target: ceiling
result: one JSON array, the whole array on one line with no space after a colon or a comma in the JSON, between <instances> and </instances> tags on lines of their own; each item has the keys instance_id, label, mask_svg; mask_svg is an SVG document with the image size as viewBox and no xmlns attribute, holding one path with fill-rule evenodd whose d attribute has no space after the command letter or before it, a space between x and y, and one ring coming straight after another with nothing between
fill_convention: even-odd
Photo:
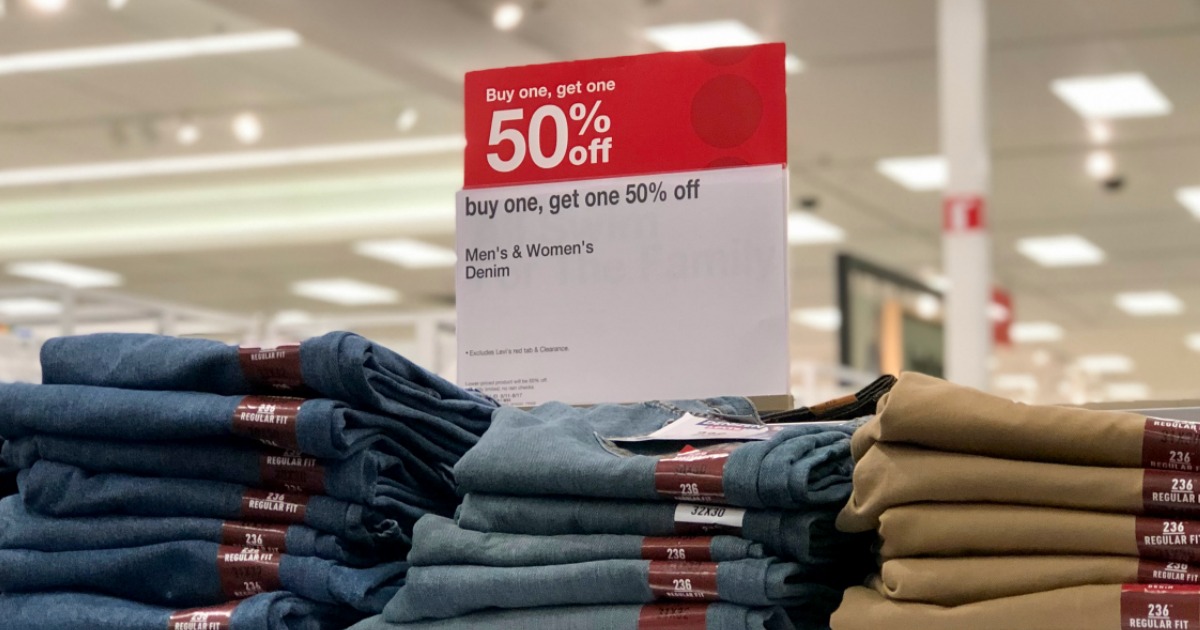
<instances>
[{"instance_id":1,"label":"ceiling","mask_svg":"<svg viewBox=\"0 0 1200 630\"><path fill-rule=\"evenodd\" d=\"M290 50L0 77L0 170L247 151L227 131L232 115L254 110L264 122L264 138L253 150L371 142L462 133L461 75L473 69L655 51L640 33L648 25L734 17L788 47L805 62L805 72L788 77L792 194L816 198L816 212L848 232L841 245L792 248L793 305L800 307L833 304L833 256L846 250L914 276L940 266L939 192L911 192L875 172L877 159L937 153L936 0L525 0L526 20L511 33L491 27L493 0L134 0L117 12L100 0L73 0L61 15L38 15L21 0L7 0L8 11L0 21L0 56L25 52L281 28L299 31L304 45ZM1109 380L1146 382L1155 398L1200 397L1200 354L1186 349L1184 337L1200 330L1200 223L1174 200L1174 190L1200 181L1200 1L1180 0L995 0L989 4L989 99L993 167L991 217L996 282L1013 292L1017 320L1053 321L1067 330L1064 340L1046 346L1059 368L1082 353L1123 353L1135 359L1136 371ZM354 254L351 243L365 237L414 236L445 245L453 242L453 192L461 185L460 153L442 153L295 167L73 184L0 188L0 261L59 258L120 273L127 293L223 311L266 316L284 310L335 312L347 309L295 296L287 289L295 280L335 275L391 286L404 293L403 311L445 308L453 301L453 272L446 269L408 271ZM1119 192L1106 191L1084 172L1084 158L1093 147L1082 119L1050 92L1050 81L1071 75L1142 71L1175 106L1170 116L1117 121L1111 146L1126 184ZM1016 238L1065 233L1083 234L1109 255L1103 266L1045 270L1016 252ZM1175 317L1133 318L1113 306L1116 292L1167 289L1182 297L1189 310ZM836 357L834 334L795 327L793 357L828 363ZM997 351L996 372L1031 372L1032 347ZM174 131L187 121L201 128L201 141L187 148L174 141ZM412 131L396 131L396 115L407 107L421 114ZM0 288L25 282L0 275Z\"/></svg>"}]
</instances>

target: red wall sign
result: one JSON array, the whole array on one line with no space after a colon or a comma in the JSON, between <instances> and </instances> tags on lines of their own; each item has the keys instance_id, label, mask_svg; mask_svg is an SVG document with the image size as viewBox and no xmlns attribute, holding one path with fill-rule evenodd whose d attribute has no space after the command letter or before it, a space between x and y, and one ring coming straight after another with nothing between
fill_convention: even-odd
<instances>
[{"instance_id":1,"label":"red wall sign","mask_svg":"<svg viewBox=\"0 0 1200 630\"><path fill-rule=\"evenodd\" d=\"M787 163L784 44L768 44L759 46L633 56L469 72L465 80L465 108L467 147L465 153L465 188L470 188L706 169L720 167Z\"/></svg>"}]
</instances>

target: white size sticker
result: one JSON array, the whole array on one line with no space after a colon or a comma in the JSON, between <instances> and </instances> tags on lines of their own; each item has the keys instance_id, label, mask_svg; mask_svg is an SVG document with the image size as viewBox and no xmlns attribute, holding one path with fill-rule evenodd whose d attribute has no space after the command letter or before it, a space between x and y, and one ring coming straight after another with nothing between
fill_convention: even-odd
<instances>
[{"instance_id":1,"label":"white size sticker","mask_svg":"<svg viewBox=\"0 0 1200 630\"><path fill-rule=\"evenodd\" d=\"M675 508L675 525L689 525L708 526L720 528L731 528L739 530L742 528L746 509L727 506L681 503Z\"/></svg>"},{"instance_id":2,"label":"white size sticker","mask_svg":"<svg viewBox=\"0 0 1200 630\"><path fill-rule=\"evenodd\" d=\"M623 443L650 441L685 441L708 440L739 441L766 441L788 428L798 426L825 426L830 427L845 425L845 421L830 421L820 422L767 424L714 418L703 418L687 413L685 415L650 434L639 436L607 438L612 442Z\"/></svg>"}]
</instances>

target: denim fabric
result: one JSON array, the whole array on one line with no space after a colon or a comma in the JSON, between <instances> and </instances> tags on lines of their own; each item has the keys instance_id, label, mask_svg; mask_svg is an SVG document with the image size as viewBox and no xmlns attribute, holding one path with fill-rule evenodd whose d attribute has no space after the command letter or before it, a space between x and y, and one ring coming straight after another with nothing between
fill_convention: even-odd
<instances>
[{"instance_id":1,"label":"denim fabric","mask_svg":"<svg viewBox=\"0 0 1200 630\"><path fill-rule=\"evenodd\" d=\"M602 606L551 607L483 612L455 618L398 624L388 622L381 616L371 617L353 626L348 630L632 630L641 630L647 627L638 622L645 608L640 605L610 605ZM706 607L704 630L797 630L780 608L752 609L727 603L713 603ZM817 630L826 626L801 626L798 630Z\"/></svg>"},{"instance_id":2,"label":"denim fabric","mask_svg":"<svg viewBox=\"0 0 1200 630\"><path fill-rule=\"evenodd\" d=\"M0 624L6 630L177 630L167 623L176 609L159 607L91 593L53 592L29 594L6 594L0 597ZM304 600L286 591L255 595L239 602L231 615L229 630L326 630L344 625L360 615L348 615L345 609Z\"/></svg>"},{"instance_id":3,"label":"denim fabric","mask_svg":"<svg viewBox=\"0 0 1200 630\"><path fill-rule=\"evenodd\" d=\"M213 543L185 541L130 548L85 551L45 552L25 550L0 550L0 593L88 590L151 604L180 607L208 606L223 603L230 598L222 592L218 560L220 553L242 551L237 547L222 547ZM343 567L326 560L273 554L277 561L281 589L316 602L346 605L367 613L379 613L404 583L407 564L399 562L363 569Z\"/></svg>"},{"instance_id":4,"label":"denim fabric","mask_svg":"<svg viewBox=\"0 0 1200 630\"><path fill-rule=\"evenodd\" d=\"M465 390L427 371L394 352L349 332L333 332L300 343L300 364L304 384L322 396L407 419L432 414L479 436L487 429L495 402L486 396ZM98 334L51 339L42 346L41 358L44 383L84 384L133 389L196 391L231 395L256 393L241 370L237 348L216 341L135 334Z\"/></svg>"},{"instance_id":5,"label":"denim fabric","mask_svg":"<svg viewBox=\"0 0 1200 630\"><path fill-rule=\"evenodd\" d=\"M105 515L162 516L171 517L184 516L240 520L242 498L248 488L240 485L208 481L140 477L111 473L90 474L76 467L40 460L31 468L20 473L21 494L29 510L43 515L59 517ZM323 496L310 496L302 522L314 529L352 541L389 544L404 536L396 520L384 518L372 509ZM423 514L412 514L409 527Z\"/></svg>"},{"instance_id":6,"label":"denim fabric","mask_svg":"<svg viewBox=\"0 0 1200 630\"><path fill-rule=\"evenodd\" d=\"M221 543L223 521L212 519L177 517L162 518L129 516L70 518L49 518L28 512L18 495L0 500L0 549L24 549L49 552L106 549L145 546L159 543L191 540ZM323 534L303 525L287 526L286 546L287 554L300 557L317 557L353 566L362 566L379 561L376 555L329 534Z\"/></svg>"},{"instance_id":7,"label":"denim fabric","mask_svg":"<svg viewBox=\"0 0 1200 630\"><path fill-rule=\"evenodd\" d=\"M672 504L564 498L518 497L496 495L468 494L458 512L458 526L470 530L543 536L578 534L608 534L654 536L678 536L674 519L676 506ZM792 512L746 510L740 537L762 544L769 554L809 565L821 565L843 561L848 556L857 555L870 546L869 538L838 532L834 526L836 511Z\"/></svg>"},{"instance_id":8,"label":"denim fabric","mask_svg":"<svg viewBox=\"0 0 1200 630\"><path fill-rule=\"evenodd\" d=\"M495 413L492 428L455 467L455 476L463 491L531 495L555 495L646 500L664 500L655 488L655 468L660 457L628 453L623 456L601 438L641 436L659 429L687 413L700 416L726 416L759 423L750 401L740 398L723 398L699 401L654 402L632 405L601 405L585 409L549 402L530 411L503 407ZM723 471L724 503L743 507L791 509L844 504L850 493L853 461L850 455L851 427L835 426L791 426L769 441L744 443L730 454ZM643 443L635 448L648 448L653 445ZM621 447L632 449L636 446L622 443Z\"/></svg>"},{"instance_id":9,"label":"denim fabric","mask_svg":"<svg viewBox=\"0 0 1200 630\"><path fill-rule=\"evenodd\" d=\"M290 490L280 482L264 484L263 456L291 456L296 454L229 441L163 442L125 442L82 439L42 434L6 442L0 454L4 461L19 468L30 468L39 458L72 465L94 472L117 472L141 475L221 481L259 488ZM440 478L437 473L411 455L402 458L371 449L354 453L344 460L316 460L315 464L323 469L322 484L326 495L346 501L374 506L387 513L397 497L406 498L413 507L444 512L453 500L451 491L443 485L439 497L427 497L417 489L430 487ZM415 469L418 475L409 474Z\"/></svg>"},{"instance_id":10,"label":"denim fabric","mask_svg":"<svg viewBox=\"0 0 1200 630\"><path fill-rule=\"evenodd\" d=\"M493 608L532 608L573 605L651 603L657 598L650 585L650 560L603 560L584 563L533 567L438 566L410 568L404 585L383 611L384 620L401 623L433 618L450 618ZM717 590L721 601L747 606L813 607L833 611L841 592L829 587L806 583L801 566L770 559L747 559L716 564Z\"/></svg>"},{"instance_id":11,"label":"denim fabric","mask_svg":"<svg viewBox=\"0 0 1200 630\"><path fill-rule=\"evenodd\" d=\"M38 385L14 383L0 385L0 434L9 440L35 434L52 434L95 439L157 441L234 437L234 414L242 397L186 392L153 392L70 385ZM435 443L453 445L450 452L457 452L474 443L474 437L456 428L447 421L431 417L421 425L406 426L391 418L353 409L344 403L323 399L311 399L302 404L296 422L297 449L314 457L338 459L373 444L372 438L382 434L403 442L415 432L424 433Z\"/></svg>"},{"instance_id":12,"label":"denim fabric","mask_svg":"<svg viewBox=\"0 0 1200 630\"><path fill-rule=\"evenodd\" d=\"M614 559L642 559L645 537L629 535L576 535L542 536L479 532L460 528L450 519L429 515L418 521L414 531L413 546L408 559L413 566L472 565L511 567L555 565ZM714 536L709 548L713 562L720 562L763 557L762 545L731 536Z\"/></svg>"}]
</instances>

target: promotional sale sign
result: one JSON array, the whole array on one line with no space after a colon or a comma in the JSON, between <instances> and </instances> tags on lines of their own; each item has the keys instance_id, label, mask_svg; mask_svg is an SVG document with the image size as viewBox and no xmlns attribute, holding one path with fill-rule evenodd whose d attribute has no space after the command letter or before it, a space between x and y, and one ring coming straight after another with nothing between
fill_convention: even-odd
<instances>
[{"instance_id":1,"label":"promotional sale sign","mask_svg":"<svg viewBox=\"0 0 1200 630\"><path fill-rule=\"evenodd\" d=\"M560 63L469 73L465 81L466 119L465 187L457 201L459 383L481 389L506 403L528 405L555 399L580 404L613 401L786 393L788 383L786 229L786 110L783 44Z\"/></svg>"}]
</instances>

